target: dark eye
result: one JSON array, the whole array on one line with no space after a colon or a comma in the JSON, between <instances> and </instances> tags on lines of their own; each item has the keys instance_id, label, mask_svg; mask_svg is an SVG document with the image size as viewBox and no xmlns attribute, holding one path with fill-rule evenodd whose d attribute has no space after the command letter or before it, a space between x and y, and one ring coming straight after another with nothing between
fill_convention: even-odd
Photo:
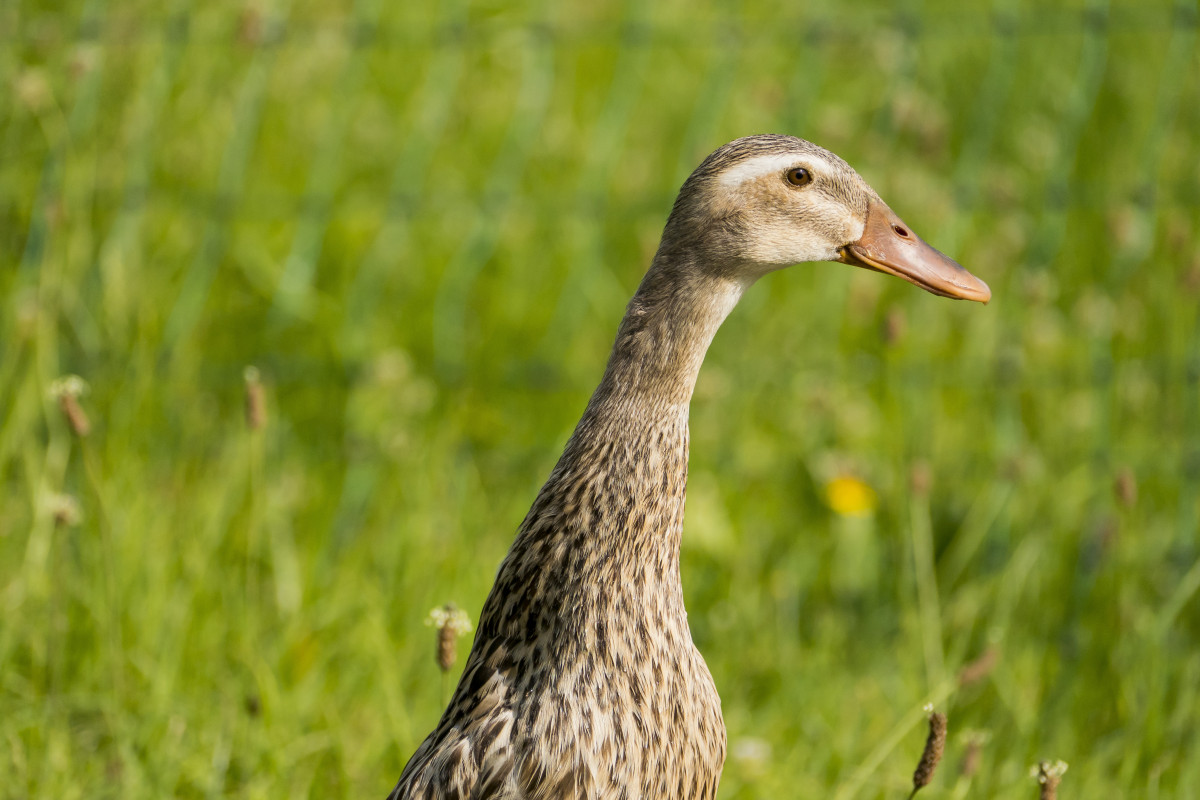
<instances>
[{"instance_id":1,"label":"dark eye","mask_svg":"<svg viewBox=\"0 0 1200 800\"><path fill-rule=\"evenodd\" d=\"M808 185L812 180L811 174L806 168L798 167L789 170L786 174L787 181L794 186L801 187Z\"/></svg>"}]
</instances>

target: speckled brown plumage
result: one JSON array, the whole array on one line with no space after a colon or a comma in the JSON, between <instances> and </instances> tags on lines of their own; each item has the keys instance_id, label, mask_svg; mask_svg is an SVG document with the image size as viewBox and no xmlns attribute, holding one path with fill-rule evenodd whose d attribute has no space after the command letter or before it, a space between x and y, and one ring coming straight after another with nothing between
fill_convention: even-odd
<instances>
[{"instance_id":1,"label":"speckled brown plumage","mask_svg":"<svg viewBox=\"0 0 1200 800\"><path fill-rule=\"evenodd\" d=\"M688 408L700 364L713 336L746 287L768 271L803 261L828 259L862 234L867 205L878 197L844 161L810 143L786 136L757 136L732 142L709 156L686 182L670 215L659 250L621 323L606 372L551 475L534 502L484 604L474 644L457 689L440 722L411 758L390 798L621 799L699 800L714 797L725 755L725 730L714 682L690 635L678 571L688 460ZM782 167L794 162L814 171L812 191L795 192L780 179Z\"/></svg>"}]
</instances>

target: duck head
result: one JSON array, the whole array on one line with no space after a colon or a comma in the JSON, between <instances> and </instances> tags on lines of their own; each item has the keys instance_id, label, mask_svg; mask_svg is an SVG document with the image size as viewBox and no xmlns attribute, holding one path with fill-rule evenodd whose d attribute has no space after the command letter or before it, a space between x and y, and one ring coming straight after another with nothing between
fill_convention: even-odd
<instances>
[{"instance_id":1,"label":"duck head","mask_svg":"<svg viewBox=\"0 0 1200 800\"><path fill-rule=\"evenodd\" d=\"M743 281L753 281L765 273L799 263L817 261L836 261L897 276L937 295L986 303L991 296L988 286L950 258L923 241L844 160L817 145L791 136L763 135L735 140L712 153L685 182L664 232L663 247L702 248L710 268Z\"/></svg>"}]
</instances>

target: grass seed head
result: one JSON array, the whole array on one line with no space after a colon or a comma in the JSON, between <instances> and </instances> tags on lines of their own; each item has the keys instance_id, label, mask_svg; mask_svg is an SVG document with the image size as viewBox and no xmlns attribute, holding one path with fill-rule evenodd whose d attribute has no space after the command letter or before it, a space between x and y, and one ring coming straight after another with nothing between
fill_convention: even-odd
<instances>
[{"instance_id":1,"label":"grass seed head","mask_svg":"<svg viewBox=\"0 0 1200 800\"><path fill-rule=\"evenodd\" d=\"M910 798L931 781L937 766L943 755L945 746L947 730L947 718L944 713L933 711L932 706L927 706L929 726L929 731L923 753L913 776L913 790Z\"/></svg>"},{"instance_id":2,"label":"grass seed head","mask_svg":"<svg viewBox=\"0 0 1200 800\"><path fill-rule=\"evenodd\" d=\"M64 416L73 432L80 437L86 437L90 432L90 421L79 403L78 398L87 393L89 388L85 380L76 375L65 375L52 382L49 391L52 398L56 399Z\"/></svg>"},{"instance_id":3,"label":"grass seed head","mask_svg":"<svg viewBox=\"0 0 1200 800\"><path fill-rule=\"evenodd\" d=\"M1128 468L1124 468L1117 475L1114 481L1114 492L1119 503L1125 508L1131 508L1137 503L1137 484L1136 479L1132 471Z\"/></svg>"},{"instance_id":4,"label":"grass seed head","mask_svg":"<svg viewBox=\"0 0 1200 800\"><path fill-rule=\"evenodd\" d=\"M958 682L960 686L967 686L978 682L986 678L992 671L999 660L999 649L993 645L988 647L982 654L973 661L963 666L958 675Z\"/></svg>"},{"instance_id":5,"label":"grass seed head","mask_svg":"<svg viewBox=\"0 0 1200 800\"><path fill-rule=\"evenodd\" d=\"M965 733L963 737L965 744L965 750L961 764L960 773L963 778L970 779L978 772L982 759L983 747L990 738L990 733L986 731L972 730Z\"/></svg>"},{"instance_id":6,"label":"grass seed head","mask_svg":"<svg viewBox=\"0 0 1200 800\"><path fill-rule=\"evenodd\" d=\"M245 417L247 426L252 430L260 430L266 425L266 404L265 393L259 370L253 366L248 366L244 369L245 397Z\"/></svg>"},{"instance_id":7,"label":"grass seed head","mask_svg":"<svg viewBox=\"0 0 1200 800\"><path fill-rule=\"evenodd\" d=\"M885 343L889 345L895 345L901 342L905 335L907 326L905 314L901 308L893 308L888 313L885 319L883 330L883 335Z\"/></svg>"},{"instance_id":8,"label":"grass seed head","mask_svg":"<svg viewBox=\"0 0 1200 800\"><path fill-rule=\"evenodd\" d=\"M49 493L45 497L43 502L47 511L57 526L73 527L79 525L82 520L82 514L78 502L73 496L61 493Z\"/></svg>"},{"instance_id":9,"label":"grass seed head","mask_svg":"<svg viewBox=\"0 0 1200 800\"><path fill-rule=\"evenodd\" d=\"M1054 762L1043 761L1031 769L1031 775L1037 779L1040 787L1040 800L1056 800L1058 787L1062 776L1068 769L1068 763L1059 760Z\"/></svg>"},{"instance_id":10,"label":"grass seed head","mask_svg":"<svg viewBox=\"0 0 1200 800\"><path fill-rule=\"evenodd\" d=\"M923 461L917 461L910 467L910 489L913 494L921 496L928 495L930 491L932 480L932 472L927 462Z\"/></svg>"},{"instance_id":11,"label":"grass seed head","mask_svg":"<svg viewBox=\"0 0 1200 800\"><path fill-rule=\"evenodd\" d=\"M456 660L457 652L457 638L471 630L471 623L465 612L460 609L453 603L448 603L443 606L433 609L426 621L427 624L437 628L437 645L435 657L439 667L444 672L448 672Z\"/></svg>"}]
</instances>

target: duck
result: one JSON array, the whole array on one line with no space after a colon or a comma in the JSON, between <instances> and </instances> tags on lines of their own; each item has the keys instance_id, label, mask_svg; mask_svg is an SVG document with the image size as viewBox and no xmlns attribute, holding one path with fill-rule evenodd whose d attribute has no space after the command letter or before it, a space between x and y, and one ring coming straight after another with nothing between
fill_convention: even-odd
<instances>
[{"instance_id":1,"label":"duck","mask_svg":"<svg viewBox=\"0 0 1200 800\"><path fill-rule=\"evenodd\" d=\"M388 800L561 800L714 799L727 750L718 689L689 631L680 572L680 550L687 482L690 403L702 361L717 330L747 289L768 274L797 264L830 261L890 274L938 296L988 303L990 288L960 265L922 240L845 161L822 147L791 135L767 134L739 138L710 153L683 183L667 220L659 246L621 321L606 368L563 452L521 524L479 616L475 637L459 682L437 726L412 754Z\"/></svg>"}]
</instances>

